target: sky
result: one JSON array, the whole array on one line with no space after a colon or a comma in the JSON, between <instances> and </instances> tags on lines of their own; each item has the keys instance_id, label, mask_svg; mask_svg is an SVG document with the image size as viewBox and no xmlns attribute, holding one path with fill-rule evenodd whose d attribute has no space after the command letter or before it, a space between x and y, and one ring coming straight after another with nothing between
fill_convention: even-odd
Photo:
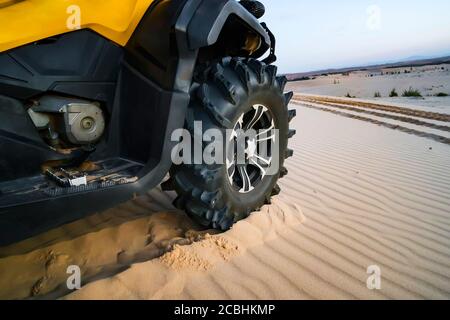
<instances>
[{"instance_id":1,"label":"sky","mask_svg":"<svg viewBox=\"0 0 450 320\"><path fill-rule=\"evenodd\" d=\"M450 0L444 0L314 0L260 0L266 7L266 15L260 20L267 23L277 39L277 64L281 73L304 72L332 68L337 68L398 61L414 57L434 57L450 55Z\"/></svg>"}]
</instances>

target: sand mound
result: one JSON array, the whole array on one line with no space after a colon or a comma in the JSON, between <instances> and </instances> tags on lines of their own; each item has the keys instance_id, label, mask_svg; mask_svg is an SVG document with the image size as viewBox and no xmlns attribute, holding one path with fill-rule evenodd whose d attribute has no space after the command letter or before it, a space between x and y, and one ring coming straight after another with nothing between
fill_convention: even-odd
<instances>
[{"instance_id":1,"label":"sand mound","mask_svg":"<svg viewBox=\"0 0 450 320\"><path fill-rule=\"evenodd\" d=\"M185 214L174 209L171 204L173 197L156 188L144 196L112 209L60 227L38 236L4 248L0 248L0 299L14 299L32 297L58 297L69 292L66 287L67 269L68 265L78 265L82 272L83 283L113 275L127 268L130 264L155 258L171 250L175 244L190 244L201 234L200 227L195 225Z\"/></svg>"},{"instance_id":2,"label":"sand mound","mask_svg":"<svg viewBox=\"0 0 450 320\"><path fill-rule=\"evenodd\" d=\"M248 220L239 222L232 230L220 235L214 235L204 234L201 240L188 246L175 246L173 251L167 253L161 257L147 262L135 264L129 269L111 278L94 282L71 294L66 298L73 299L108 299L114 290L113 297L119 299L159 299L163 298L172 299L191 297L208 299L223 294L227 297L232 297L236 294L240 295L238 282L247 283L248 274L239 272L232 279L233 285L228 289L218 290L222 285L226 285L236 268L235 261L246 257L253 248L262 246L268 241L277 237L279 233L288 228L300 225L304 218L298 207L285 204L277 198L271 206L266 206L259 212L253 214ZM250 273L254 266L249 265L245 267ZM258 292L260 284L255 284L254 292ZM238 288L233 289L236 284ZM195 292L195 296L190 292Z\"/></svg>"},{"instance_id":3,"label":"sand mound","mask_svg":"<svg viewBox=\"0 0 450 320\"><path fill-rule=\"evenodd\" d=\"M189 269L196 270L210 270L214 265L212 261L222 260L227 261L239 252L239 247L223 237L218 236L212 237L208 234L206 234L204 239L199 243L188 247L184 246L176 245L173 250L163 255L160 259L161 262L167 266L175 270ZM196 250L198 245L202 248L200 250ZM201 251L198 253L195 251Z\"/></svg>"}]
</instances>

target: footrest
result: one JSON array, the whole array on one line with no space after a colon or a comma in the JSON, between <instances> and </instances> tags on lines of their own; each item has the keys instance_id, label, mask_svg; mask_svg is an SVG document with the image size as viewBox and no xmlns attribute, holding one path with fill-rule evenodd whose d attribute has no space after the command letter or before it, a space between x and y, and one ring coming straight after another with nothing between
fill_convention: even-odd
<instances>
[{"instance_id":1,"label":"footrest","mask_svg":"<svg viewBox=\"0 0 450 320\"><path fill-rule=\"evenodd\" d=\"M83 173L74 173L61 168L57 169L47 169L45 173L50 179L61 187L78 187L87 185L87 175Z\"/></svg>"},{"instance_id":2,"label":"footrest","mask_svg":"<svg viewBox=\"0 0 450 320\"><path fill-rule=\"evenodd\" d=\"M17 206L23 203L34 201L44 200L71 194L89 192L120 185L133 183L138 180L139 171L143 168L143 164L127 160L114 158L97 162L88 167L68 168L54 167L45 169L42 174L38 175L0 183L0 208L12 206Z\"/></svg>"}]
</instances>

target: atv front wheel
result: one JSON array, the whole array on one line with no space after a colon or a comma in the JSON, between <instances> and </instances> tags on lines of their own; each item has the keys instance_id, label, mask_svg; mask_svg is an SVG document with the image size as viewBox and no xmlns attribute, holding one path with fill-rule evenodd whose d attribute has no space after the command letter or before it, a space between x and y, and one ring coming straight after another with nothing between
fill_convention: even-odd
<instances>
[{"instance_id":1,"label":"atv front wheel","mask_svg":"<svg viewBox=\"0 0 450 320\"><path fill-rule=\"evenodd\" d=\"M278 129L277 136L269 134L265 136L264 141L269 139L278 144L277 152L272 154L270 149L265 158L258 154L260 139L249 140L245 142L246 155L244 163L238 163L233 149L225 155L225 159L222 164L184 164L173 166L170 173L171 179L162 185L164 190L173 189L179 194L174 203L177 208L184 210L195 220L204 226L225 230L229 229L234 223L249 216L251 212L257 210L266 203L270 203L270 198L280 192L276 181L288 172L283 166L284 160L292 155L293 151L287 148L288 139L295 134L295 130L289 130L289 122L295 115L295 110L288 111L287 107L293 93L283 93L286 82L286 77L276 77L277 67L252 59L226 58L207 69L194 88L186 119L186 129L190 130L191 136L195 136L194 122L201 122L203 132L209 129L218 129L226 135L225 131L231 132L231 138L235 139L237 130L254 129L264 133ZM265 173L273 160L278 160L278 171L269 175ZM203 149L207 146L202 144Z\"/></svg>"}]
</instances>

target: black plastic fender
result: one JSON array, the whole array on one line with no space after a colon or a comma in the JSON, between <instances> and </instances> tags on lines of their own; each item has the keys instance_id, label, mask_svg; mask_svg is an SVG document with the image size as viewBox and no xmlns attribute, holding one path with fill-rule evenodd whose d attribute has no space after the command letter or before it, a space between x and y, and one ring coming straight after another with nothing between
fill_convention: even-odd
<instances>
[{"instance_id":1,"label":"black plastic fender","mask_svg":"<svg viewBox=\"0 0 450 320\"><path fill-rule=\"evenodd\" d=\"M188 41L190 49L198 49L203 47L210 46L216 43L223 28L227 20L231 15L235 15L261 36L267 46L270 47L271 43L269 35L257 19L241 5L235 0L203 0L197 9L188 27Z\"/></svg>"}]
</instances>

